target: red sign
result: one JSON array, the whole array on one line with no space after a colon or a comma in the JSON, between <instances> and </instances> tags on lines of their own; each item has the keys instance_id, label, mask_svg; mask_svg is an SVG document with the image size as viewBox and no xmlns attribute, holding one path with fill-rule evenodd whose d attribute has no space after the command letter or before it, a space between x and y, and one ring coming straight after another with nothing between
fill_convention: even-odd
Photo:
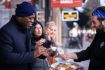
<instances>
[{"instance_id":1,"label":"red sign","mask_svg":"<svg viewBox=\"0 0 105 70\"><path fill-rule=\"evenodd\" d=\"M58 8L56 7L61 8L69 8L78 7L82 6L82 0L51 0L51 8Z\"/></svg>"},{"instance_id":2,"label":"red sign","mask_svg":"<svg viewBox=\"0 0 105 70\"><path fill-rule=\"evenodd\" d=\"M6 6L4 7L10 9L11 7L11 1L5 1L4 5Z\"/></svg>"}]
</instances>

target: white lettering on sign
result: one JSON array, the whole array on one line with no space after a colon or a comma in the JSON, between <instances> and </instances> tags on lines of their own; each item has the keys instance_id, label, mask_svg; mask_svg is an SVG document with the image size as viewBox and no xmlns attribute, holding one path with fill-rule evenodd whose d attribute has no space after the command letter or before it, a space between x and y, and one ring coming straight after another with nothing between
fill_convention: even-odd
<instances>
[{"instance_id":1,"label":"white lettering on sign","mask_svg":"<svg viewBox=\"0 0 105 70\"><path fill-rule=\"evenodd\" d=\"M60 0L60 3L63 4L73 3L73 0Z\"/></svg>"}]
</instances>

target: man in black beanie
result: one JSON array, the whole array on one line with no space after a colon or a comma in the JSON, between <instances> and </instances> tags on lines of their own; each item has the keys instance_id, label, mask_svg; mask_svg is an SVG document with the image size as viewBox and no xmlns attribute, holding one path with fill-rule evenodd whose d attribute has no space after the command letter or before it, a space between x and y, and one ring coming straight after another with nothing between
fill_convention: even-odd
<instances>
[{"instance_id":1,"label":"man in black beanie","mask_svg":"<svg viewBox=\"0 0 105 70\"><path fill-rule=\"evenodd\" d=\"M15 13L16 11L16 14L12 16L11 20L5 25L0 29L0 70L31 70L31 66L34 61L35 63L36 58L42 54L44 55L47 53L43 52L46 50L44 48L40 48L36 50L33 49L35 49L34 46L32 47L30 42L31 36L31 30L33 23L35 20L35 12L34 8L30 3L26 2L22 2L21 4L18 4Z\"/></svg>"}]
</instances>

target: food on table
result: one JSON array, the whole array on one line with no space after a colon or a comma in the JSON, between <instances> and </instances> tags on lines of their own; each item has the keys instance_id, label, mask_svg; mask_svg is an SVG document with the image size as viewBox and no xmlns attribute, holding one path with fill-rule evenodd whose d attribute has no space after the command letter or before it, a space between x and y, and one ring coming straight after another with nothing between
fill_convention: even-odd
<instances>
[{"instance_id":1,"label":"food on table","mask_svg":"<svg viewBox=\"0 0 105 70\"><path fill-rule=\"evenodd\" d=\"M56 70L72 70L70 66L71 65L65 64L58 64L55 69Z\"/></svg>"}]
</instances>

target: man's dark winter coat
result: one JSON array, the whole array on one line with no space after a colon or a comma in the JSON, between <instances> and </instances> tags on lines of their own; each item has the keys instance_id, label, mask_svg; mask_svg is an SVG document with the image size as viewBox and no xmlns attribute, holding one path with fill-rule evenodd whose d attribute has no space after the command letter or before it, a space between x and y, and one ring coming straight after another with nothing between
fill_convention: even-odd
<instances>
[{"instance_id":1,"label":"man's dark winter coat","mask_svg":"<svg viewBox=\"0 0 105 70\"><path fill-rule=\"evenodd\" d=\"M26 39L26 33L27 29L26 29L20 25L18 23L15 17L12 17L10 21L8 22L10 23L8 23L0 29L0 70L30 70L31 65L35 60L34 56L33 55L33 51L32 47L27 46Z\"/></svg>"}]
</instances>

